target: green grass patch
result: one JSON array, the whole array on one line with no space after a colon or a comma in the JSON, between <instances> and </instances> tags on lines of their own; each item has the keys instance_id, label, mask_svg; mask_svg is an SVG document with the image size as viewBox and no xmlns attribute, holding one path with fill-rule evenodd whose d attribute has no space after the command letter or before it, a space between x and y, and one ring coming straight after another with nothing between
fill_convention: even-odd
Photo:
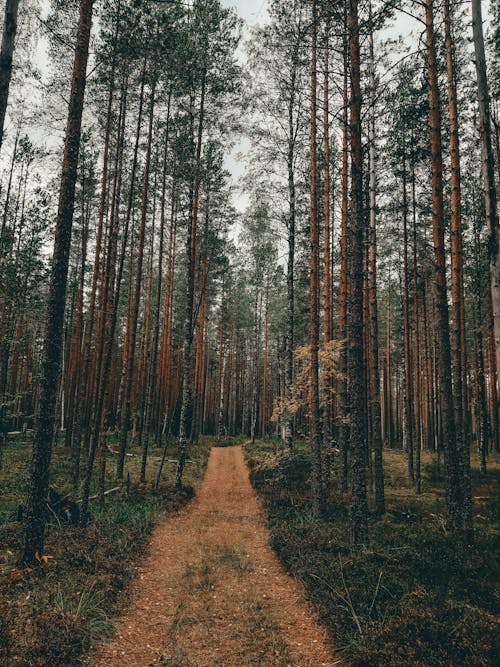
<instances>
[{"instance_id":1,"label":"green grass patch","mask_svg":"<svg viewBox=\"0 0 500 667\"><path fill-rule=\"evenodd\" d=\"M498 665L498 574L499 532L493 516L498 494L498 461L492 462L491 472L485 480L474 465L473 482L475 500L476 540L474 546L467 546L444 532L444 496L440 475L436 474L437 463L430 454L423 454L423 494L417 497L406 479L406 460L402 452L388 451L385 457L387 512L383 518L370 520L371 543L368 554L353 557L348 550L347 499L333 492L327 502L327 521L317 521L312 516L310 494L310 456L306 443L298 443L293 454L275 455L275 443L259 442L245 447L253 484L264 501L271 535L272 545L289 571L303 582L306 592L332 636L332 641L349 663L358 667L484 667Z\"/></svg>"},{"instance_id":2,"label":"green grass patch","mask_svg":"<svg viewBox=\"0 0 500 667\"><path fill-rule=\"evenodd\" d=\"M190 463L186 465L183 490L179 492L174 489L175 464L166 464L161 485L156 492L154 485L162 451L151 448L146 484L139 484L140 452L132 446L128 451L126 475L130 474L130 486L107 496L104 508L100 508L95 500L90 506L92 519L85 529L52 522L47 531L45 554L54 557L32 572L17 572L17 562L22 543L23 525L14 520L18 505L24 503L27 488L30 445L23 438L17 437L7 444L3 453L3 466L0 472L0 664L4 667L59 667L84 665L84 656L98 640L113 632L113 618L127 601L127 583L135 571L135 566L145 558L152 529L161 517L179 509L192 498L196 488L202 479L213 439L203 438L188 452ZM70 454L59 444L54 448L51 481L62 493L70 493ZM107 462L107 489L116 486L114 475L116 456L109 451ZM167 458L176 459L176 443L172 441ZM111 449L115 448L110 437Z\"/></svg>"},{"instance_id":3,"label":"green grass patch","mask_svg":"<svg viewBox=\"0 0 500 667\"><path fill-rule=\"evenodd\" d=\"M219 447L224 447L241 446L245 441L245 436L223 436L214 440L214 446Z\"/></svg>"}]
</instances>

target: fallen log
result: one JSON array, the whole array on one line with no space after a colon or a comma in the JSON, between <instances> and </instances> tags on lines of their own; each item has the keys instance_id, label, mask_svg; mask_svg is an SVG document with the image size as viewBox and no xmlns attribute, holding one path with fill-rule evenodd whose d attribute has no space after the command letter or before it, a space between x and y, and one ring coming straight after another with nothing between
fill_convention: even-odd
<instances>
[{"instance_id":1,"label":"fallen log","mask_svg":"<svg viewBox=\"0 0 500 667\"><path fill-rule=\"evenodd\" d=\"M106 496L123 488L123 484L113 488L105 491L103 495ZM95 495L89 497L89 501L92 500L99 498L99 494L95 494ZM77 502L81 503L83 499L80 499L75 502Z\"/></svg>"}]
</instances>

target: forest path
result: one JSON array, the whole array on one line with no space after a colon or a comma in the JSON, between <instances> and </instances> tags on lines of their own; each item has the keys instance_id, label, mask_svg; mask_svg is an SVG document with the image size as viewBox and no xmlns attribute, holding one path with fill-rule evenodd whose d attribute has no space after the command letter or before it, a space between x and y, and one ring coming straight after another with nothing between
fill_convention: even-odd
<instances>
[{"instance_id":1,"label":"forest path","mask_svg":"<svg viewBox=\"0 0 500 667\"><path fill-rule=\"evenodd\" d=\"M315 620L304 599L301 584L287 575L268 543L269 536L259 502L251 485L241 447L212 448L205 479L197 497L174 518L166 521L154 530L149 552L132 587L131 606L119 621L116 634L91 661L92 667L209 667L249 667L255 665L278 667L332 667L342 663L333 657L326 632Z\"/></svg>"}]
</instances>

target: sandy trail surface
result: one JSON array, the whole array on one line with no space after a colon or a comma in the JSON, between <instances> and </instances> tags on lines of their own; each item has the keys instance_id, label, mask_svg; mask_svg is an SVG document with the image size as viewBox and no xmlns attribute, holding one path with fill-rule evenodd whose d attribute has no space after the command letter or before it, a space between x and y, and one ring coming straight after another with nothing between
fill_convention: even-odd
<instances>
[{"instance_id":1,"label":"sandy trail surface","mask_svg":"<svg viewBox=\"0 0 500 667\"><path fill-rule=\"evenodd\" d=\"M241 447L213 448L210 456L205 479L196 498L176 516L167 520L155 529L148 553L133 584L129 608L117 623L117 632L88 663L93 667L227 666L246 667L257 665L281 667L328 667L341 664L341 659L335 657L324 629L315 621L313 613L305 601L301 585L286 573L268 544L269 536L259 501L250 483Z\"/></svg>"}]
</instances>

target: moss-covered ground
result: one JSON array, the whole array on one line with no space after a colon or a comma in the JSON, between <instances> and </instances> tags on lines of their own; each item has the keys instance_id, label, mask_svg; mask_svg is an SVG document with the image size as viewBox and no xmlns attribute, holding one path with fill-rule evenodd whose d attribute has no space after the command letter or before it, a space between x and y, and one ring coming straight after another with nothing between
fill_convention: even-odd
<instances>
[{"instance_id":1,"label":"moss-covered ground","mask_svg":"<svg viewBox=\"0 0 500 667\"><path fill-rule=\"evenodd\" d=\"M406 476L406 459L403 451L385 451L385 469L387 512L382 518L370 517L371 542L367 554L352 556L348 549L347 498L336 492L337 484L334 478L325 522L312 517L310 491L310 455L306 443L297 443L293 454L282 455L276 442L258 442L245 448L253 483L263 501L275 549L288 570L303 582L308 596L331 633L334 644L342 650L347 662L358 667L481 667L498 665L499 648L498 599L499 568L498 494L500 478L499 457L490 457L488 475L481 476L473 455L473 487L476 542L470 547L447 533L445 528L442 465L436 455L424 452L422 464L423 482L421 495L416 496Z\"/></svg>"}]
</instances>

